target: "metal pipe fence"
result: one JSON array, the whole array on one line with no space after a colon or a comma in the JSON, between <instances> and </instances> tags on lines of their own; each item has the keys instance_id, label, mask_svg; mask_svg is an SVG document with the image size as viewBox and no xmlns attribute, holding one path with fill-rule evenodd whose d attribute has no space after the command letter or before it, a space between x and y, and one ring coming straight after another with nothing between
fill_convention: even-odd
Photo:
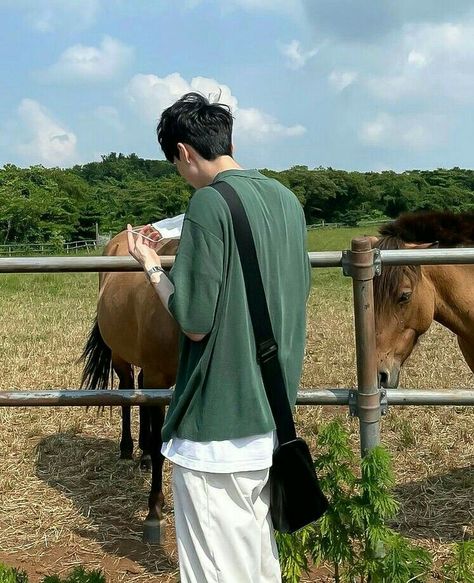
<instances>
[{"instance_id":1,"label":"metal pipe fence","mask_svg":"<svg viewBox=\"0 0 474 583\"><path fill-rule=\"evenodd\" d=\"M370 238L360 237L352 240L351 250L330 252L309 252L311 265L315 268L342 267L344 274L353 278L353 286L357 374L357 388L343 389L312 389L298 392L298 405L349 405L350 415L359 417L360 423L361 449L363 455L380 442L380 420L388 405L445 405L474 406L474 391L400 390L387 390L379 388L376 357L373 280L384 265L413 265L474 264L474 248L410 250L381 250L371 248ZM97 405L101 406L157 404L168 403L171 391L116 391L112 392L67 390L53 391L0 391L0 407L13 406L78 406ZM40 257L0 258L0 273L128 272L141 270L140 265L131 257L102 257ZM173 256L163 256L162 263L165 268L170 268L175 260Z\"/></svg>"},{"instance_id":2,"label":"metal pipe fence","mask_svg":"<svg viewBox=\"0 0 474 583\"><path fill-rule=\"evenodd\" d=\"M149 406L169 404L172 394L172 389L120 390L111 391L95 390L59 389L57 390L10 391L0 391L0 407L19 407L32 406L36 407L67 406L126 406L145 405ZM459 389L454 390L383 389L387 405L436 406L445 406L449 405L461 407L474 405L474 390ZM328 388L324 389L310 388L298 392L297 405L323 405L328 406L349 405L355 394L355 388Z\"/></svg>"},{"instance_id":3,"label":"metal pipe fence","mask_svg":"<svg viewBox=\"0 0 474 583\"><path fill-rule=\"evenodd\" d=\"M377 365L373 287L373 278L379 274L384 265L474 264L474 249L444 249L379 251L371 248L370 237L353 238L350 251L309 253L311 264L314 268L342 267L344 275L352 277L357 371L357 388L335 389L307 389L298 393L297 405L348 405L350 415L359 418L361 455L365 454L380 443L380 422L389 405L437 405L474 406L474 391L464 390L457 391L384 389L379 387ZM173 390L146 390L88 391L64 389L41 391L0 391L0 407L83 406L162 405L169 403ZM104 272L141 271L140 265L130 257L103 257L44 257L0 258L0 273ZM174 261L174 257L161 257L164 268L170 268Z\"/></svg>"},{"instance_id":4,"label":"metal pipe fence","mask_svg":"<svg viewBox=\"0 0 474 583\"><path fill-rule=\"evenodd\" d=\"M133 258L124 256L116 257L97 256L79 257L59 257L34 257L0 258L0 273L41 273L64 272L121 272L140 271L141 267ZM417 250L413 249L401 250L374 250L374 266L378 264L395 266L408 265L474 264L474 248L453 248L451 249L435 249ZM317 268L342 267L349 251L328 251L326 252L312 252L308 253L312 267ZM174 256L162 256L163 267L170 268L173 264Z\"/></svg>"}]
</instances>

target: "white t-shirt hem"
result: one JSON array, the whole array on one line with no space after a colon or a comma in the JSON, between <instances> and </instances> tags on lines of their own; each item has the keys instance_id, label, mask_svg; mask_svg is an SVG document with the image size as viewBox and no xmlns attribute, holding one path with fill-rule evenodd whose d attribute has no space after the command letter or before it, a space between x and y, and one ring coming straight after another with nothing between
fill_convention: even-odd
<instances>
[{"instance_id":1,"label":"white t-shirt hem","mask_svg":"<svg viewBox=\"0 0 474 583\"><path fill-rule=\"evenodd\" d=\"M217 473L229 473L268 469L272 464L273 452L277 444L276 431L264 434L231 440L204 442L195 442L175 437L162 444L161 454L170 461L182 467L198 471Z\"/></svg>"},{"instance_id":2,"label":"white t-shirt hem","mask_svg":"<svg viewBox=\"0 0 474 583\"><path fill-rule=\"evenodd\" d=\"M226 464L222 462L214 463L208 461L204 462L197 460L192 460L175 454L170 457L165 456L170 461L175 464L188 469L213 473L230 473L268 469L272 464L272 460L265 460L248 462L234 463L230 463Z\"/></svg>"}]
</instances>

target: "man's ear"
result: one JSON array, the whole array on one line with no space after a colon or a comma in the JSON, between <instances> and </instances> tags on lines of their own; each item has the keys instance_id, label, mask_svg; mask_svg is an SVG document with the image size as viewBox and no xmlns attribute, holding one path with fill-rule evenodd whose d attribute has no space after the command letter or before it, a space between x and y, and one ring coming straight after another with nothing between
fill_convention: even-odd
<instances>
[{"instance_id":1,"label":"man's ear","mask_svg":"<svg viewBox=\"0 0 474 583\"><path fill-rule=\"evenodd\" d=\"M427 243L405 243L405 248L410 249L424 249L435 248L439 248L439 241L435 241L437 242Z\"/></svg>"},{"instance_id":2,"label":"man's ear","mask_svg":"<svg viewBox=\"0 0 474 583\"><path fill-rule=\"evenodd\" d=\"M177 143L177 147L179 155L179 160L183 162L190 163L190 157L189 152L185 144L181 143Z\"/></svg>"}]
</instances>

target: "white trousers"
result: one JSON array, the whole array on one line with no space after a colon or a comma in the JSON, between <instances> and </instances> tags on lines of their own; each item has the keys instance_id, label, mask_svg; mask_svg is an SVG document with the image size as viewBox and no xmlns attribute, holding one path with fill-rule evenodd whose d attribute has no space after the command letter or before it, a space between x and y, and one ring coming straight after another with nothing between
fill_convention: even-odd
<instances>
[{"instance_id":1,"label":"white trousers","mask_svg":"<svg viewBox=\"0 0 474 583\"><path fill-rule=\"evenodd\" d=\"M268 469L223 474L192 470L173 464L173 485L175 520L181 583L282 583L277 550L269 509Z\"/></svg>"}]
</instances>

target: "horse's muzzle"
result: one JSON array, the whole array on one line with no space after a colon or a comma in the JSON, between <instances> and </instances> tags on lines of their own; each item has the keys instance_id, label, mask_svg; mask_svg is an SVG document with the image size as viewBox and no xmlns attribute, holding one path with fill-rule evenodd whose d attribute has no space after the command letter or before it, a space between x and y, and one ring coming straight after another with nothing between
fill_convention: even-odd
<instances>
[{"instance_id":1,"label":"horse's muzzle","mask_svg":"<svg viewBox=\"0 0 474 583\"><path fill-rule=\"evenodd\" d=\"M379 385L381 388L394 389L398 388L399 382L400 371L400 367L394 366L391 371L387 369L379 369L378 374Z\"/></svg>"}]
</instances>

